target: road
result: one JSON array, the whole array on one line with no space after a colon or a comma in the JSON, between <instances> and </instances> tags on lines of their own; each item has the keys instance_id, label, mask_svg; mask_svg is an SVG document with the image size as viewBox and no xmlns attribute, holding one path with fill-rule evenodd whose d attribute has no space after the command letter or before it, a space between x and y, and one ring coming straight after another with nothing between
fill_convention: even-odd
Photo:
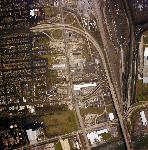
<instances>
[{"instance_id":1,"label":"road","mask_svg":"<svg viewBox=\"0 0 148 150\"><path fill-rule=\"evenodd\" d=\"M128 111L125 113L123 117L126 118L130 118L130 117L134 111L140 108L146 108L148 106L148 102L144 102L146 103L139 104L136 106L130 107Z\"/></svg>"},{"instance_id":2,"label":"road","mask_svg":"<svg viewBox=\"0 0 148 150\"><path fill-rule=\"evenodd\" d=\"M77 101L74 97L73 90L73 86L71 74L70 61L70 50L68 50L67 43L68 43L67 38L65 32L66 34L66 29L64 21L63 10L63 8L61 0L60 1L60 8L59 6L61 17L61 24L63 27L62 34L64 42L65 48L65 53L67 61L67 70L69 77L69 85L70 83L69 88L70 92L69 92L72 102L75 107L76 112L78 120L79 120L79 123L82 130L85 142L85 145L87 150L91 150L91 149L86 133L87 135L84 125L84 123L81 116L79 107Z\"/></svg>"},{"instance_id":3,"label":"road","mask_svg":"<svg viewBox=\"0 0 148 150\"><path fill-rule=\"evenodd\" d=\"M77 100L75 100L75 109L77 113L77 118L78 116L79 121L83 134L84 137L87 150L91 150L89 142L87 137L85 128L84 123L84 122L80 113L80 111Z\"/></svg>"},{"instance_id":4,"label":"road","mask_svg":"<svg viewBox=\"0 0 148 150\"><path fill-rule=\"evenodd\" d=\"M125 141L126 145L128 150L132 150L132 146L130 136L124 123L121 111L119 106L121 106L117 103L120 101L120 96L118 96L117 92L115 94L115 91L117 91L119 90L115 89L114 84L113 86L111 78L109 74L109 70L111 71L109 67L108 69L106 63L104 67L107 75L107 77L109 84L111 93L113 101L117 114L122 131ZM97 22L100 32L102 41L103 41L104 48L107 49L109 49L109 47L106 36L103 21L104 23L103 15L101 10L102 4L101 6L101 2L102 1L98 0L99 1L93 0L93 2L97 18ZM109 61L108 58L106 57L107 59L108 60L106 60L109 65ZM105 51L106 54L106 50ZM107 54L105 55L107 56Z\"/></svg>"}]
</instances>

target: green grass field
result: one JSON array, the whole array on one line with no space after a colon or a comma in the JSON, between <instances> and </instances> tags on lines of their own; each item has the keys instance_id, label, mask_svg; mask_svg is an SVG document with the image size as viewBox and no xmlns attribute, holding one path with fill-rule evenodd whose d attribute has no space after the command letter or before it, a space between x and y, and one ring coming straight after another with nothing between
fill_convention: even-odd
<instances>
[{"instance_id":1,"label":"green grass field","mask_svg":"<svg viewBox=\"0 0 148 150\"><path fill-rule=\"evenodd\" d=\"M73 23L75 19L73 15L69 14L68 13L65 17L64 22L66 24L72 24Z\"/></svg>"},{"instance_id":2,"label":"green grass field","mask_svg":"<svg viewBox=\"0 0 148 150\"><path fill-rule=\"evenodd\" d=\"M62 30L58 29L57 29L52 32L52 36L53 38L58 40L62 39Z\"/></svg>"},{"instance_id":3,"label":"green grass field","mask_svg":"<svg viewBox=\"0 0 148 150\"><path fill-rule=\"evenodd\" d=\"M147 148L148 150L148 135L144 135L146 136L139 136L134 138L135 145L134 143L135 149L139 150L137 149L142 149L142 148L146 150Z\"/></svg>"},{"instance_id":4,"label":"green grass field","mask_svg":"<svg viewBox=\"0 0 148 150\"><path fill-rule=\"evenodd\" d=\"M50 6L45 6L43 10L43 11L45 14L45 16L51 18L49 17L53 17L56 16L59 12L58 8Z\"/></svg>"},{"instance_id":5,"label":"green grass field","mask_svg":"<svg viewBox=\"0 0 148 150\"><path fill-rule=\"evenodd\" d=\"M84 116L90 113L94 113L99 115L103 113L104 111L104 107L86 107L88 108L83 109L85 108L81 109L81 115Z\"/></svg>"},{"instance_id":6,"label":"green grass field","mask_svg":"<svg viewBox=\"0 0 148 150\"><path fill-rule=\"evenodd\" d=\"M106 111L109 113L114 113L115 116L116 113L115 112L114 105L107 105L106 107Z\"/></svg>"},{"instance_id":7,"label":"green grass field","mask_svg":"<svg viewBox=\"0 0 148 150\"><path fill-rule=\"evenodd\" d=\"M50 137L63 134L69 133L73 131L78 129L77 125L75 112L73 111L67 110L69 111L65 111L57 112L51 115L49 114L47 114L41 117L43 121L45 126L45 130L47 137Z\"/></svg>"},{"instance_id":8,"label":"green grass field","mask_svg":"<svg viewBox=\"0 0 148 150\"><path fill-rule=\"evenodd\" d=\"M107 141L108 140L111 138L111 133L103 133L101 134L103 139L103 140Z\"/></svg>"},{"instance_id":9,"label":"green grass field","mask_svg":"<svg viewBox=\"0 0 148 150\"><path fill-rule=\"evenodd\" d=\"M148 101L148 86L144 84L143 84L142 80L138 80L137 82L136 91L136 98L137 102L142 101Z\"/></svg>"},{"instance_id":10,"label":"green grass field","mask_svg":"<svg viewBox=\"0 0 148 150\"><path fill-rule=\"evenodd\" d=\"M63 150L60 142L58 142L55 146L55 150Z\"/></svg>"}]
</instances>

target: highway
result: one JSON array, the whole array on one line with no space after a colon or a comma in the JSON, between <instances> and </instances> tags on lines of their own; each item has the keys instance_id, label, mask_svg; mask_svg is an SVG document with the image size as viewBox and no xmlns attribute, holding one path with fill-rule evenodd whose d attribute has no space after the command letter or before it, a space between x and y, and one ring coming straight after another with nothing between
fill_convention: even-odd
<instances>
[{"instance_id":1,"label":"highway","mask_svg":"<svg viewBox=\"0 0 148 150\"><path fill-rule=\"evenodd\" d=\"M135 97L132 95L135 95L135 89L136 73L136 62L137 64L136 60L134 60L135 42L135 34L134 19L132 15L131 10L129 4L130 3L126 0L123 0L124 4L126 10L129 23L130 31L130 38L129 36L130 40L129 46L130 54L129 52L130 57L129 61L128 66L129 67L127 72L129 76L128 81L128 90L127 105L127 109L129 108L133 101L133 97Z\"/></svg>"},{"instance_id":2,"label":"highway","mask_svg":"<svg viewBox=\"0 0 148 150\"><path fill-rule=\"evenodd\" d=\"M120 106L118 102L120 102L120 96L118 94L118 90L120 89L114 89L117 87L113 87L116 85L113 85L112 80L114 80L113 78L111 81L111 78L109 74L109 69L112 75L111 69L107 67L106 62L105 63L104 67L106 72L106 73L109 84L112 97L113 101L117 114L122 131L125 141L127 149L130 150L132 150L132 146L130 136L127 130L127 128L124 123L122 114L119 106ZM101 9L101 1L97 0L99 1L93 0L93 2L95 10L97 17L97 22L100 32L104 47L105 50L104 50L106 54L106 49L109 49L109 47L106 36L104 28L104 26L103 21L104 23L103 15ZM106 60L109 65L109 61L108 58L106 57L107 59L108 60ZM107 56L107 54L105 55Z\"/></svg>"}]
</instances>

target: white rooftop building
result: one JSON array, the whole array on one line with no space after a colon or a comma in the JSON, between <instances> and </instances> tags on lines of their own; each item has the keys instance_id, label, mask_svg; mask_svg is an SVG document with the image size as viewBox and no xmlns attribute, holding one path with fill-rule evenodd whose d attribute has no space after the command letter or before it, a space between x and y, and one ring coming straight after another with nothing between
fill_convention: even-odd
<instances>
[{"instance_id":1,"label":"white rooftop building","mask_svg":"<svg viewBox=\"0 0 148 150\"><path fill-rule=\"evenodd\" d=\"M33 131L32 129L28 129L30 130L26 130L27 134L30 144L34 144L37 143L37 131Z\"/></svg>"},{"instance_id":2,"label":"white rooftop building","mask_svg":"<svg viewBox=\"0 0 148 150\"><path fill-rule=\"evenodd\" d=\"M63 69L67 66L64 64L54 64L51 66L55 69Z\"/></svg>"},{"instance_id":3,"label":"white rooftop building","mask_svg":"<svg viewBox=\"0 0 148 150\"><path fill-rule=\"evenodd\" d=\"M114 114L112 113L107 114L109 115L109 118L111 121L114 120Z\"/></svg>"},{"instance_id":4,"label":"white rooftop building","mask_svg":"<svg viewBox=\"0 0 148 150\"><path fill-rule=\"evenodd\" d=\"M30 11L30 16L35 16L36 14L37 11L38 13L39 9L33 9L31 10Z\"/></svg>"},{"instance_id":5,"label":"white rooftop building","mask_svg":"<svg viewBox=\"0 0 148 150\"><path fill-rule=\"evenodd\" d=\"M99 136L96 131L94 132L88 133L87 136L90 141L91 145L95 143L97 141L99 141L100 142L102 138L102 136Z\"/></svg>"},{"instance_id":6,"label":"white rooftop building","mask_svg":"<svg viewBox=\"0 0 148 150\"><path fill-rule=\"evenodd\" d=\"M103 129L98 131L94 131L92 132L87 134L87 137L90 141L91 145L95 143L96 141L101 142L102 138L103 137L99 134L106 133L108 133L108 130L107 129Z\"/></svg>"},{"instance_id":7,"label":"white rooftop building","mask_svg":"<svg viewBox=\"0 0 148 150\"><path fill-rule=\"evenodd\" d=\"M77 91L78 91L82 88L90 87L94 87L98 84L94 83L85 83L83 84L78 84L74 85L74 90Z\"/></svg>"},{"instance_id":8,"label":"white rooftop building","mask_svg":"<svg viewBox=\"0 0 148 150\"><path fill-rule=\"evenodd\" d=\"M145 127L147 125L147 121L144 111L141 111L140 114L142 123Z\"/></svg>"},{"instance_id":9,"label":"white rooftop building","mask_svg":"<svg viewBox=\"0 0 148 150\"><path fill-rule=\"evenodd\" d=\"M146 56L147 58L148 54L148 47L145 47L144 56Z\"/></svg>"}]
</instances>

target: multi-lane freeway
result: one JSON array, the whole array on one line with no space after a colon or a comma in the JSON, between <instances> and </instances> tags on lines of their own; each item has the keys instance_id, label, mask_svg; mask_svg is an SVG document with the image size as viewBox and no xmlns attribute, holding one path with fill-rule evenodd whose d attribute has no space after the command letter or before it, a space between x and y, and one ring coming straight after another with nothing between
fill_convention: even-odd
<instances>
[{"instance_id":1,"label":"multi-lane freeway","mask_svg":"<svg viewBox=\"0 0 148 150\"><path fill-rule=\"evenodd\" d=\"M110 77L109 72L110 70L112 76L112 73L109 67L108 69L106 64L109 63L108 57L105 57L108 59L105 62L105 66L103 62L103 64L106 72L107 77L111 92L114 104L119 120L122 131L125 141L126 145L128 150L132 150L132 146L130 136L130 134L129 134L127 129L124 123L123 117L122 114L119 103L117 102L121 102L120 99L121 98L118 93L119 89L116 88L115 83L113 86L112 80L113 80L111 76ZM101 2L98 0L99 1L93 0L93 2L95 10L97 17L97 21L100 32L100 33L104 47L105 49L109 49L109 47L106 36L103 21L104 23L103 15L101 9Z\"/></svg>"}]
</instances>

